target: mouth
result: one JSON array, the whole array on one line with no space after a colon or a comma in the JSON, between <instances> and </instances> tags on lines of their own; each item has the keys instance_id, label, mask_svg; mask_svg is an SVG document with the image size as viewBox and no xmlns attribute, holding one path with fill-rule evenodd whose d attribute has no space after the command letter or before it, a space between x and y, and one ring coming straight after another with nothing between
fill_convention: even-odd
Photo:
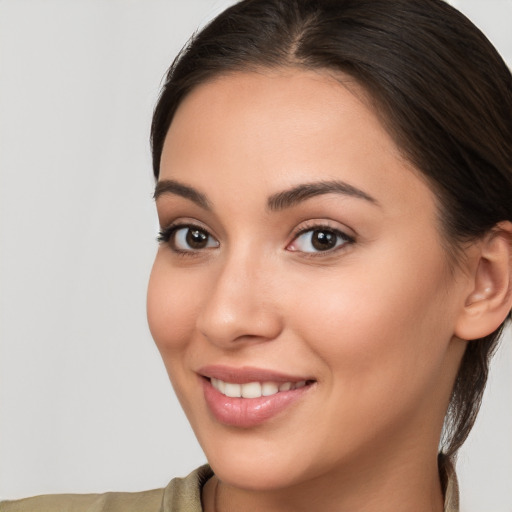
<instances>
[{"instance_id":1,"label":"mouth","mask_svg":"<svg viewBox=\"0 0 512 512\"><path fill-rule=\"evenodd\" d=\"M211 386L225 396L233 398L244 398L251 399L269 396L272 396L278 393L299 389L312 384L315 381L309 380L303 380L296 382L274 382L270 381L262 382L252 382L241 384L232 382L228 382L214 378L210 378Z\"/></svg>"},{"instance_id":2,"label":"mouth","mask_svg":"<svg viewBox=\"0 0 512 512\"><path fill-rule=\"evenodd\" d=\"M225 425L243 428L251 428L259 425L282 413L303 397L316 385L316 379L286 375L271 371L247 367L239 369L217 366L200 369L199 374L203 384L203 391L207 407L217 421Z\"/></svg>"}]
</instances>

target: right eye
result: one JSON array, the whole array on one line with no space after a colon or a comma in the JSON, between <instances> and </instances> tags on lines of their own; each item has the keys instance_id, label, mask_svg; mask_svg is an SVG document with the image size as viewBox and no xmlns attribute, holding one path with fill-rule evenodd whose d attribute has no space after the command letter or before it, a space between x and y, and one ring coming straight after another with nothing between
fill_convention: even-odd
<instances>
[{"instance_id":1,"label":"right eye","mask_svg":"<svg viewBox=\"0 0 512 512\"><path fill-rule=\"evenodd\" d=\"M203 228L192 225L180 225L176 226L171 226L161 231L158 237L158 241L168 243L175 252L183 253L188 252L194 252L206 249L219 247L219 242L214 238Z\"/></svg>"}]
</instances>

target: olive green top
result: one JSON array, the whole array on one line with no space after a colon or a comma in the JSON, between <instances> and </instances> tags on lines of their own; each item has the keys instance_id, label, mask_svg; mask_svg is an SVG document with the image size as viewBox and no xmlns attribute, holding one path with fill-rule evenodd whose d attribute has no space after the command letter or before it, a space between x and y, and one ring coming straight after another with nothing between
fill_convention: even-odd
<instances>
[{"instance_id":1,"label":"olive green top","mask_svg":"<svg viewBox=\"0 0 512 512\"><path fill-rule=\"evenodd\" d=\"M0 502L0 512L172 512L202 512L201 499L201 490L204 484L213 474L209 466L205 465L197 469L184 478L175 478L165 488L139 492L109 492L102 494L63 494L38 496L19 500Z\"/></svg>"},{"instance_id":2,"label":"olive green top","mask_svg":"<svg viewBox=\"0 0 512 512\"><path fill-rule=\"evenodd\" d=\"M117 492L110 492L102 494L69 494L41 496L12 501L5 501L0 503L0 512L202 512L201 497L201 491L204 484L213 474L209 466L205 465L197 469L184 478L175 478L165 488L133 493ZM446 493L444 512L459 512L457 479L453 470L449 475Z\"/></svg>"}]
</instances>

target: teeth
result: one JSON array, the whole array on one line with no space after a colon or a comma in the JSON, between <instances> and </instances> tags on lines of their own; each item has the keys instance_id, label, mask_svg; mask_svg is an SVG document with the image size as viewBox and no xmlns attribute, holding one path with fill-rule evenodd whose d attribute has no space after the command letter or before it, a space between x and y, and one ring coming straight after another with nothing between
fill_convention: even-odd
<instances>
[{"instance_id":1,"label":"teeth","mask_svg":"<svg viewBox=\"0 0 512 512\"><path fill-rule=\"evenodd\" d=\"M292 388L292 384L291 382L287 382L279 385L279 391L287 391L291 389Z\"/></svg>"},{"instance_id":2,"label":"teeth","mask_svg":"<svg viewBox=\"0 0 512 512\"><path fill-rule=\"evenodd\" d=\"M225 382L225 387L224 394L229 397L241 397L242 395L242 386L239 384Z\"/></svg>"},{"instance_id":3,"label":"teeth","mask_svg":"<svg viewBox=\"0 0 512 512\"><path fill-rule=\"evenodd\" d=\"M262 396L270 396L277 393L279 390L277 383L271 382L266 382L262 384Z\"/></svg>"},{"instance_id":4,"label":"teeth","mask_svg":"<svg viewBox=\"0 0 512 512\"><path fill-rule=\"evenodd\" d=\"M257 382L252 382L254 383L250 383L242 384L241 387L242 397L245 398L257 398L262 396L262 388L261 384Z\"/></svg>"},{"instance_id":5,"label":"teeth","mask_svg":"<svg viewBox=\"0 0 512 512\"><path fill-rule=\"evenodd\" d=\"M301 388L306 386L306 381L300 381L295 383L289 382L280 383L274 382L262 382L264 383L255 382L240 384L226 382L215 378L211 378L211 383L214 388L223 394L229 397L258 398L262 396L270 396L280 392Z\"/></svg>"},{"instance_id":6,"label":"teeth","mask_svg":"<svg viewBox=\"0 0 512 512\"><path fill-rule=\"evenodd\" d=\"M226 384L225 382L218 379L212 378L211 381L213 387L222 393L225 394L225 390Z\"/></svg>"}]
</instances>

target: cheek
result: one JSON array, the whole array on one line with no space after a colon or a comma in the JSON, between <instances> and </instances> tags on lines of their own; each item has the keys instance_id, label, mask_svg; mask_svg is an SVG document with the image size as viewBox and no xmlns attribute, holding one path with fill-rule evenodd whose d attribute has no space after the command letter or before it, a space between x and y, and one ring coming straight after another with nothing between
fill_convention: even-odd
<instances>
[{"instance_id":1,"label":"cheek","mask_svg":"<svg viewBox=\"0 0 512 512\"><path fill-rule=\"evenodd\" d=\"M156 258L151 274L148 287L147 304L147 313L149 329L167 367L169 354L174 354L184 350L192 334L198 306L197 288L191 280L191 276L186 272L173 272L166 263L164 257L159 254Z\"/></svg>"},{"instance_id":2,"label":"cheek","mask_svg":"<svg viewBox=\"0 0 512 512\"><path fill-rule=\"evenodd\" d=\"M187 416L195 423L192 419L197 412L194 405L200 402L200 396L190 397L189 390L198 390L192 372L188 371L188 359L190 355L190 345L193 338L199 300L198 283L194 281L193 273L178 271L169 266L164 254L159 253L153 266L148 286L147 301L147 310L148 324L153 338L160 353L168 375L177 396Z\"/></svg>"},{"instance_id":3,"label":"cheek","mask_svg":"<svg viewBox=\"0 0 512 512\"><path fill-rule=\"evenodd\" d=\"M339 276L323 280L310 280L309 285L298 289L308 289L308 295L299 297L293 307L296 312L296 330L330 370L331 378L348 389L357 389L361 399L368 391L368 403L373 403L376 396L384 402L397 391L406 399L403 390L406 382L412 394L425 391L441 369L443 358L452 334L450 306L444 286L446 277L445 268L440 257L403 259L391 252L379 261L379 265L361 260L362 265L347 266Z\"/></svg>"}]
</instances>

